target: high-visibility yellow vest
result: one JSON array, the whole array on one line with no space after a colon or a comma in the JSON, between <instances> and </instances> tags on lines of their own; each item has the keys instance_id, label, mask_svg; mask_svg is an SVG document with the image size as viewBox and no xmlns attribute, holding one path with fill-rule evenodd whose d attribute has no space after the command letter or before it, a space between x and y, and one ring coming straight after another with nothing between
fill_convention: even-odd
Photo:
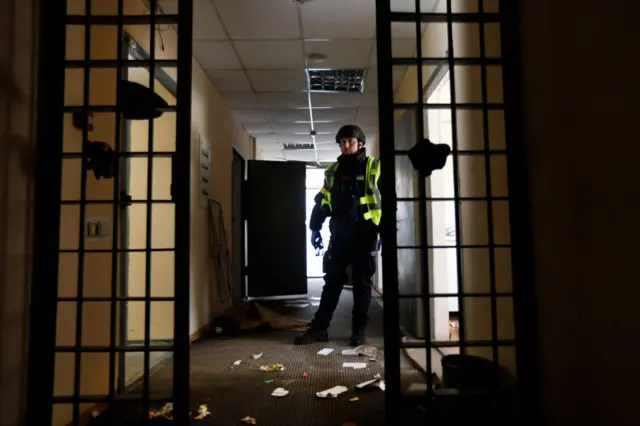
<instances>
[{"instance_id":1,"label":"high-visibility yellow vest","mask_svg":"<svg viewBox=\"0 0 640 426\"><path fill-rule=\"evenodd\" d=\"M371 156L367 157L366 175L363 177L357 177L358 180L365 179L365 192L364 196L360 197L359 204L365 206L364 219L372 221L375 225L379 225L381 218L381 195L378 186L378 182L380 175L380 164L379 160ZM322 206L327 205L330 211L332 210L331 189L333 188L335 176L339 163L335 162L326 169L325 174L324 185L320 192L324 196L321 202Z\"/></svg>"}]
</instances>

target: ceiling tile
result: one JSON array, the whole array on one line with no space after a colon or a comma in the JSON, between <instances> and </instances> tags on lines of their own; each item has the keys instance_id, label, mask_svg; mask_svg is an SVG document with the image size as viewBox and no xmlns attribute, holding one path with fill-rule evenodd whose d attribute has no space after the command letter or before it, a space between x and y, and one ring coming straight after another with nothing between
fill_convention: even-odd
<instances>
[{"instance_id":1,"label":"ceiling tile","mask_svg":"<svg viewBox=\"0 0 640 426\"><path fill-rule=\"evenodd\" d=\"M277 133L273 135L275 139L278 143L312 143L313 141L312 137L308 134L304 135L286 134L281 134Z\"/></svg>"},{"instance_id":2,"label":"ceiling tile","mask_svg":"<svg viewBox=\"0 0 640 426\"><path fill-rule=\"evenodd\" d=\"M213 40L225 40L227 37L223 27L210 0L194 0L193 6L194 10L193 17L193 36L194 40L202 39Z\"/></svg>"},{"instance_id":3,"label":"ceiling tile","mask_svg":"<svg viewBox=\"0 0 640 426\"><path fill-rule=\"evenodd\" d=\"M305 38L331 39L342 38L373 38L375 33L375 2L370 0L317 0L303 5L300 9L301 13L303 34Z\"/></svg>"},{"instance_id":4,"label":"ceiling tile","mask_svg":"<svg viewBox=\"0 0 640 426\"><path fill-rule=\"evenodd\" d=\"M252 135L274 133L269 123L244 123L243 126L248 133Z\"/></svg>"},{"instance_id":5,"label":"ceiling tile","mask_svg":"<svg viewBox=\"0 0 640 426\"><path fill-rule=\"evenodd\" d=\"M361 93L312 93L312 105L315 107L357 107L361 105Z\"/></svg>"},{"instance_id":6,"label":"ceiling tile","mask_svg":"<svg viewBox=\"0 0 640 426\"><path fill-rule=\"evenodd\" d=\"M243 123L266 123L267 121L266 115L262 109L233 109L232 113L238 122Z\"/></svg>"},{"instance_id":7,"label":"ceiling tile","mask_svg":"<svg viewBox=\"0 0 640 426\"><path fill-rule=\"evenodd\" d=\"M349 121L341 121L333 123L321 123L315 124L315 130L325 138L335 138L335 136L341 126L347 124L353 124L353 120Z\"/></svg>"},{"instance_id":8,"label":"ceiling tile","mask_svg":"<svg viewBox=\"0 0 640 426\"><path fill-rule=\"evenodd\" d=\"M278 139L276 134L270 134L266 135L257 135L255 140L259 143L263 144L267 144L278 143Z\"/></svg>"},{"instance_id":9,"label":"ceiling tile","mask_svg":"<svg viewBox=\"0 0 640 426\"><path fill-rule=\"evenodd\" d=\"M316 142L316 148L318 151L333 152L335 153L339 152L339 145L334 141L329 141L327 142Z\"/></svg>"},{"instance_id":10,"label":"ceiling tile","mask_svg":"<svg viewBox=\"0 0 640 426\"><path fill-rule=\"evenodd\" d=\"M220 92L239 91L251 91L252 89L251 85L244 71L207 70L207 74L215 86Z\"/></svg>"},{"instance_id":11,"label":"ceiling tile","mask_svg":"<svg viewBox=\"0 0 640 426\"><path fill-rule=\"evenodd\" d=\"M193 46L193 55L202 67L203 69L208 70L214 69L218 70L243 69L230 42L226 41L194 41Z\"/></svg>"},{"instance_id":12,"label":"ceiling tile","mask_svg":"<svg viewBox=\"0 0 640 426\"><path fill-rule=\"evenodd\" d=\"M378 107L359 107L357 115L357 121L364 123L377 123L378 119Z\"/></svg>"},{"instance_id":13,"label":"ceiling tile","mask_svg":"<svg viewBox=\"0 0 640 426\"><path fill-rule=\"evenodd\" d=\"M259 104L264 108L287 108L287 109L303 107L308 107L308 100L306 92L262 92L262 93L255 94Z\"/></svg>"},{"instance_id":14,"label":"ceiling tile","mask_svg":"<svg viewBox=\"0 0 640 426\"><path fill-rule=\"evenodd\" d=\"M284 41L239 41L233 42L242 62L247 69L258 69L262 70L279 69L304 69L304 59L302 47L302 42L298 40L295 41L288 40Z\"/></svg>"},{"instance_id":15,"label":"ceiling tile","mask_svg":"<svg viewBox=\"0 0 640 426\"><path fill-rule=\"evenodd\" d=\"M309 162L316 162L316 155L314 150L304 150L300 151L296 150L291 151L285 151L285 154L288 161Z\"/></svg>"},{"instance_id":16,"label":"ceiling tile","mask_svg":"<svg viewBox=\"0 0 640 426\"><path fill-rule=\"evenodd\" d=\"M273 129L273 132L277 134L302 135L308 135L310 132L310 124L304 123L274 123L276 122L270 124Z\"/></svg>"},{"instance_id":17,"label":"ceiling tile","mask_svg":"<svg viewBox=\"0 0 640 426\"><path fill-rule=\"evenodd\" d=\"M378 94L376 93L363 93L361 98L360 101L360 106L377 106L378 104Z\"/></svg>"},{"instance_id":18,"label":"ceiling tile","mask_svg":"<svg viewBox=\"0 0 640 426\"><path fill-rule=\"evenodd\" d=\"M310 116L307 109L273 109L265 111L269 121L274 122L287 122L306 121L310 120Z\"/></svg>"},{"instance_id":19,"label":"ceiling tile","mask_svg":"<svg viewBox=\"0 0 640 426\"><path fill-rule=\"evenodd\" d=\"M297 7L289 0L215 0L215 5L229 34L232 39L298 39L300 36Z\"/></svg>"},{"instance_id":20,"label":"ceiling tile","mask_svg":"<svg viewBox=\"0 0 640 426\"><path fill-rule=\"evenodd\" d=\"M258 108L258 101L256 95L252 92L223 92L222 95L229 108L234 109L254 109Z\"/></svg>"},{"instance_id":21,"label":"ceiling tile","mask_svg":"<svg viewBox=\"0 0 640 426\"><path fill-rule=\"evenodd\" d=\"M305 51L307 54L316 53L322 54L326 56L326 60L318 67L335 69L346 68L367 68L370 59L371 51L373 44L373 40L332 40L330 41L309 41L305 42Z\"/></svg>"},{"instance_id":22,"label":"ceiling tile","mask_svg":"<svg viewBox=\"0 0 640 426\"><path fill-rule=\"evenodd\" d=\"M350 122L356 120L357 108L333 108L331 109L323 109L315 110L313 114L314 121L322 121L345 122Z\"/></svg>"},{"instance_id":23,"label":"ceiling tile","mask_svg":"<svg viewBox=\"0 0 640 426\"><path fill-rule=\"evenodd\" d=\"M366 74L365 79L365 87L364 92L371 93L377 93L377 70L375 69L369 69Z\"/></svg>"},{"instance_id":24,"label":"ceiling tile","mask_svg":"<svg viewBox=\"0 0 640 426\"><path fill-rule=\"evenodd\" d=\"M307 80L305 70L250 70L246 72L256 92L298 91L306 90L307 86Z\"/></svg>"}]
</instances>

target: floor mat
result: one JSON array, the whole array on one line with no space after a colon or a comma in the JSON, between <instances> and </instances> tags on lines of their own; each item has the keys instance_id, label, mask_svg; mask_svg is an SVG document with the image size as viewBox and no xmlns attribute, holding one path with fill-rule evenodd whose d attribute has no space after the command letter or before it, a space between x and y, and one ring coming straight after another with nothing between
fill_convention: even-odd
<instances>
[{"instance_id":1,"label":"floor mat","mask_svg":"<svg viewBox=\"0 0 640 426\"><path fill-rule=\"evenodd\" d=\"M358 356L343 356L341 350L347 349L351 323L352 293L344 290L330 329L330 342L298 347L292 343L296 332L292 331L257 332L226 340L212 338L196 342L191 349L191 402L194 411L201 404L207 404L212 416L196 423L224 426L240 424L240 420L247 416L255 418L258 425L291 426L311 425L330 426L348 423L371 426L384 425L384 391L377 388L364 392L354 391L356 384L372 379L377 374L384 376L383 325L382 308L374 302L370 309L371 322L368 331L368 343L378 348L376 362ZM172 367L170 363L150 378L151 394L165 393L171 389ZM311 304L303 308L286 307L284 302L263 302L267 307L290 316L309 319L317 308ZM339 385L347 387L348 391L332 399L319 399L315 393ZM421 374L403 359L403 380L421 380ZM266 372L260 370L261 365L283 364L284 371ZM356 369L343 367L343 362L366 362L366 368ZM281 386L290 393L283 397L271 396L272 391ZM333 352L326 356L316 354L323 348L333 348ZM253 355L262 353L261 357L255 360ZM358 401L350 401L357 396Z\"/></svg>"}]
</instances>

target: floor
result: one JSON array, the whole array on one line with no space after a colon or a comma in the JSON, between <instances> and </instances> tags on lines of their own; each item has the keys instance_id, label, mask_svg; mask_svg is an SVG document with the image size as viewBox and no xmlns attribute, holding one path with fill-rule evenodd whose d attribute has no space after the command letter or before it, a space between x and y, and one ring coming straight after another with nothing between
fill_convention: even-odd
<instances>
[{"instance_id":1,"label":"floor","mask_svg":"<svg viewBox=\"0 0 640 426\"><path fill-rule=\"evenodd\" d=\"M144 374L144 354L140 352L127 352L125 355L125 369L124 373L125 377L125 386L130 386ZM149 355L150 360L149 360L151 368L152 368L171 357L172 352L150 352Z\"/></svg>"},{"instance_id":2,"label":"floor","mask_svg":"<svg viewBox=\"0 0 640 426\"><path fill-rule=\"evenodd\" d=\"M293 345L294 331L265 331L252 333L226 340L213 338L198 341L191 347L191 402L195 410L200 404L206 404L213 415L196 423L223 426L241 424L241 420L247 416L254 417L258 425L297 426L327 426L351 424L373 426L384 424L384 392L378 388L356 392L355 385L371 379L377 374L384 375L383 366L384 361L382 328L383 322L381 304L372 303L368 343L378 348L375 362L359 357L342 356L341 349L348 349L351 313L351 290L344 290L330 330L331 342L302 346ZM170 361L150 378L150 387L153 394L164 394L171 390L172 368ZM311 305L303 308L286 308L283 302L268 302L267 307L297 317L310 319L317 306ZM423 381L422 376L405 356L402 363L403 384L407 387L412 382ZM346 386L349 390L333 399L319 399L315 393L338 385ZM312 279L309 284L309 297L320 296L322 280ZM261 372L259 366L282 363L285 371ZM343 368L343 362L366 362L366 369ZM280 386L290 392L284 397L271 396L271 392ZM323 348L335 349L327 357L316 353ZM264 354L258 359L254 359L252 354ZM408 412L408 418L420 414Z\"/></svg>"}]
</instances>

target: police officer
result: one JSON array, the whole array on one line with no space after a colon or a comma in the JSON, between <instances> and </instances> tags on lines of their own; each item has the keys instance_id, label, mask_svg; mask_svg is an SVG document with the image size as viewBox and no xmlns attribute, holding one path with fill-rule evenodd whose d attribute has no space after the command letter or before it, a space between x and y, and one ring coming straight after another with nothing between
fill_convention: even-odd
<instances>
[{"instance_id":1,"label":"police officer","mask_svg":"<svg viewBox=\"0 0 640 426\"><path fill-rule=\"evenodd\" d=\"M331 234L329 245L323 259L324 285L319 307L311 323L309 330L295 339L295 344L306 344L328 340L327 330L338 303L341 292L345 283L344 279L346 267L351 264L352 270L353 302L351 345L356 346L365 344L365 332L369 319L368 314L376 265L376 256L378 237L378 228L381 218L381 199L378 184L380 176L380 165L379 160L366 154L365 146L366 138L362 129L354 125L346 125L339 129L336 138L342 153L335 162L326 169L323 187L316 197L310 221L310 229L312 233L312 245L317 249L322 247L322 239L320 231L326 218L331 217L329 226Z\"/></svg>"}]
</instances>

